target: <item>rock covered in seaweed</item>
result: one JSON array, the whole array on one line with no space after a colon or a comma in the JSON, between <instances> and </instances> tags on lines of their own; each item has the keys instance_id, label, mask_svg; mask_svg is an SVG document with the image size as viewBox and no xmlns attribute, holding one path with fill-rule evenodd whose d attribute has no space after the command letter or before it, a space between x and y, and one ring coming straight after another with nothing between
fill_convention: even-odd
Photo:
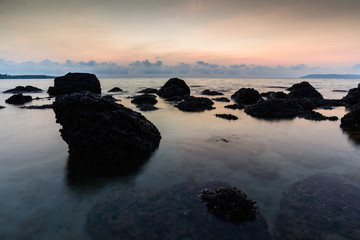
<instances>
[{"instance_id":1,"label":"rock covered in seaweed","mask_svg":"<svg viewBox=\"0 0 360 240\"><path fill-rule=\"evenodd\" d=\"M7 90L2 93L35 93L42 92L43 90L29 85L27 86L18 86L12 89Z\"/></svg>"},{"instance_id":2,"label":"rock covered in seaweed","mask_svg":"<svg viewBox=\"0 0 360 240\"><path fill-rule=\"evenodd\" d=\"M185 98L185 100L175 105L179 110L187 112L201 112L207 110L211 110L215 108L213 106L214 104L215 103L208 98L202 97L197 97L189 96Z\"/></svg>"},{"instance_id":3,"label":"rock covered in seaweed","mask_svg":"<svg viewBox=\"0 0 360 240\"><path fill-rule=\"evenodd\" d=\"M303 81L303 82L292 85L291 87L286 90L289 90L290 91L289 96L291 98L301 98L299 99L308 98L312 98L323 99L323 96L312 86L311 86L309 82Z\"/></svg>"},{"instance_id":4,"label":"rock covered in seaweed","mask_svg":"<svg viewBox=\"0 0 360 240\"><path fill-rule=\"evenodd\" d=\"M184 80L177 78L171 78L161 87L157 93L160 97L164 98L183 97L189 95L190 95L190 89Z\"/></svg>"},{"instance_id":5,"label":"rock covered in seaweed","mask_svg":"<svg viewBox=\"0 0 360 240\"><path fill-rule=\"evenodd\" d=\"M63 76L57 77L54 80L54 85L53 87L49 87L48 91L49 95L53 95L54 96L74 93L78 92L87 91L97 94L100 94L101 92L100 82L94 74L86 73L69 73Z\"/></svg>"},{"instance_id":6,"label":"rock covered in seaweed","mask_svg":"<svg viewBox=\"0 0 360 240\"><path fill-rule=\"evenodd\" d=\"M232 95L231 98L238 104L243 104L247 105L256 103L257 101L261 99L261 97L258 91L252 88L241 88Z\"/></svg>"},{"instance_id":7,"label":"rock covered in seaweed","mask_svg":"<svg viewBox=\"0 0 360 240\"><path fill-rule=\"evenodd\" d=\"M93 239L112 240L144 239L151 240L175 239L210 240L230 240L239 239L246 240L271 239L266 221L257 209L256 214L256 220L252 222L248 222L238 225L218 219L211 214L207 209L204 203L198 200L202 189L206 188L212 191L221 187L225 188L230 187L228 184L220 182L213 182L201 183L187 182L167 188L155 194L148 196L145 194L135 194L134 189L125 190L119 189L112 192L93 207L88 215L86 227L90 235Z\"/></svg>"},{"instance_id":8,"label":"rock covered in seaweed","mask_svg":"<svg viewBox=\"0 0 360 240\"><path fill-rule=\"evenodd\" d=\"M53 104L54 111L56 116L57 122L62 125L61 134L62 137L69 147L69 168L75 170L86 172L103 174L112 173L125 173L131 169L136 168L143 163L158 146L161 138L160 134L157 128L141 114L105 98L101 98L90 92L84 92L67 95L58 96Z\"/></svg>"},{"instance_id":9,"label":"rock covered in seaweed","mask_svg":"<svg viewBox=\"0 0 360 240\"><path fill-rule=\"evenodd\" d=\"M14 104L18 105L27 103L28 102L32 101L32 97L27 95L24 95L21 93L13 95L4 101L9 104Z\"/></svg>"}]
</instances>

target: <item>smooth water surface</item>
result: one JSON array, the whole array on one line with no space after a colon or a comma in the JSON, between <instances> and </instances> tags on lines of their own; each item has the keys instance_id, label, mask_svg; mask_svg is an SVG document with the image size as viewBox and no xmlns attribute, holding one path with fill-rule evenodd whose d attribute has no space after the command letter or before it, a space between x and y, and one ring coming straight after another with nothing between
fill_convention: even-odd
<instances>
[{"instance_id":1,"label":"smooth water surface","mask_svg":"<svg viewBox=\"0 0 360 240\"><path fill-rule=\"evenodd\" d=\"M360 177L360 146L341 130L339 121L332 122L328 121L317 122L301 119L274 121L259 120L246 115L243 110L234 110L223 108L230 103L215 102L215 110L198 113L184 113L173 107L174 103L166 102L159 98L158 111L142 113L157 126L163 138L158 149L139 171L127 176L107 178L91 178L70 175L67 171L67 144L60 138L59 126L51 109L38 110L22 109L4 102L11 94L0 93L0 105L7 107L0 110L0 239L90 239L85 229L86 216L93 205L111 190L120 187L125 189L132 187L156 192L162 189L187 180L202 181L218 180L235 185L257 201L261 212L265 217L272 232L281 196L294 183L305 178L319 173L342 174ZM289 87L301 79L205 79L195 78L185 80L191 88L192 95L200 96L201 91L206 89L223 91L228 99L238 88L251 87L261 92L270 91L285 91L284 87ZM113 95L124 105L138 111L127 97L135 95L137 91L147 87L160 88L168 79L100 79L103 94L113 87L121 87L125 92ZM357 86L358 80L309 79L309 81L325 98L340 99L347 92L333 92L333 90L347 90ZM53 80L43 79L39 80L0 80L0 92L21 85L31 85L45 90L53 84ZM346 112L345 108L339 107L332 110L318 110L326 116L337 115L340 119ZM230 121L214 117L216 113L229 113L237 116L240 120ZM41 99L33 101L25 105L40 105L52 102L52 100ZM46 92L31 95L35 97L47 97Z\"/></svg>"}]
</instances>

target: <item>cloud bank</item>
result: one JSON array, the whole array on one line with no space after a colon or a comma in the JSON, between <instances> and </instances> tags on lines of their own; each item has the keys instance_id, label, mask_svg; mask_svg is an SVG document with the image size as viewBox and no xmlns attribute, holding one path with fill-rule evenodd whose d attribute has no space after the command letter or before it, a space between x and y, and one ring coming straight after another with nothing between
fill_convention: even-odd
<instances>
[{"instance_id":1,"label":"cloud bank","mask_svg":"<svg viewBox=\"0 0 360 240\"><path fill-rule=\"evenodd\" d=\"M49 60L45 60L38 62L31 61L18 63L4 59L0 59L0 73L5 74L30 74L63 75L69 72L90 72L103 77L171 77L177 76L180 77L234 77L267 78L283 77L284 78L296 78L307 74L322 73L328 73L330 68L320 67L313 67L302 64L286 66L282 65L274 66L270 66L249 64L237 64L228 66L200 61L193 63L181 63L174 65L168 65L159 60L155 62L147 60L139 61L135 61L125 65L112 62L78 61L67 60L64 62L58 62ZM350 73L359 73L360 69L359 64L349 68ZM343 73L345 72L335 72L333 71L329 73Z\"/></svg>"}]
</instances>

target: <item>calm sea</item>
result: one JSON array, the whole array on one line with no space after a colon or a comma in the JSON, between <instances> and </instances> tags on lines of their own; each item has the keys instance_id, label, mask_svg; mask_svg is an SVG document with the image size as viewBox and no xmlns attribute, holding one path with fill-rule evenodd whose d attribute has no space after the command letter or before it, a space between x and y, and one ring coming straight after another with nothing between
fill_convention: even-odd
<instances>
[{"instance_id":1,"label":"calm sea","mask_svg":"<svg viewBox=\"0 0 360 240\"><path fill-rule=\"evenodd\" d=\"M6 107L0 111L0 239L90 239L85 229L86 216L93 205L110 191L118 187L146 189L152 192L189 180L202 181L220 180L236 186L256 200L261 212L265 217L272 232L278 211L281 196L293 183L313 175L321 173L360 176L360 146L340 129L340 121L331 122L327 121L318 122L301 119L274 121L259 120L246 115L243 110L233 110L224 108L228 103L215 103L216 110L199 113L184 113L173 107L173 103L165 102L159 98L158 111L142 113L157 126L162 135L162 140L158 149L139 171L125 177L107 178L90 178L68 175L66 168L68 155L67 146L60 136L59 130L61 126L55 122L54 112L50 109L40 110L20 109L16 106L6 104L5 99L12 95L0 93L0 104ZM285 91L284 87L289 87L302 79L248 79L226 78L222 79L202 78L184 79L190 87L193 95L200 96L202 89L222 90L228 98L238 89L244 87L256 88L259 92L270 91ZM168 79L144 78L124 79L120 78L100 79L103 93L114 87L121 87L125 92L113 96L126 106L136 110L127 97L132 96L145 87L160 88ZM339 99L347 93L332 90L348 90L358 85L359 80L310 79L309 82L326 98ZM45 90L53 84L53 80L22 80L0 80L0 88L1 92L19 85L31 85ZM345 108L339 107L332 110L319 110L325 115L342 117L346 112ZM236 121L230 121L214 117L216 113L230 113L240 118ZM25 105L40 105L49 103L53 100L37 100ZM47 97L46 92L32 95L34 97Z\"/></svg>"}]
</instances>

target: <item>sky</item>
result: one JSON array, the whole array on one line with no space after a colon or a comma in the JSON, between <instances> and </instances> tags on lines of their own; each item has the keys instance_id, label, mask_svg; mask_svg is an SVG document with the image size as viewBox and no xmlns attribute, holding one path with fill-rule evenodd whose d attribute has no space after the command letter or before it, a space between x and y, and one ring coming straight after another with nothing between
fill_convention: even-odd
<instances>
[{"instance_id":1,"label":"sky","mask_svg":"<svg viewBox=\"0 0 360 240\"><path fill-rule=\"evenodd\" d=\"M0 73L17 74L41 74L60 75L72 71L85 71L107 76L139 77L137 76L194 77L297 77L312 73L343 73L360 74L360 0L354 0L202 0L28 0L0 0Z\"/></svg>"}]
</instances>

